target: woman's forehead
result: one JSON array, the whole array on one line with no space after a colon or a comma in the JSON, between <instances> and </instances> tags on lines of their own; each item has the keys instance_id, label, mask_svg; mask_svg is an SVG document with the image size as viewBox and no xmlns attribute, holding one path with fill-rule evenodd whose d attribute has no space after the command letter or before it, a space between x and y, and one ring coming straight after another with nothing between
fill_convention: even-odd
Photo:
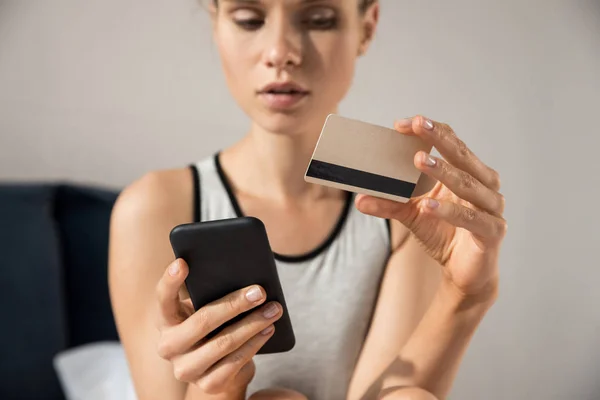
<instances>
[{"instance_id":1,"label":"woman's forehead","mask_svg":"<svg viewBox=\"0 0 600 400\"><path fill-rule=\"evenodd\" d=\"M282 2L292 4L302 4L321 3L325 2L336 3L346 3L359 1L360 2L369 3L373 0L212 0L215 5L219 3L236 3L241 4L256 5L268 3L275 3Z\"/></svg>"}]
</instances>

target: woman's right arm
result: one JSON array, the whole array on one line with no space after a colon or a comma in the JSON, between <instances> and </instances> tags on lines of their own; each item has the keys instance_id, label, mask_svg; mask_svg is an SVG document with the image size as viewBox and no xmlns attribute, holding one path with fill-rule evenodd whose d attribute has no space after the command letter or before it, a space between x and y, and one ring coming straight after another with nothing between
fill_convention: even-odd
<instances>
[{"instance_id":1,"label":"woman's right arm","mask_svg":"<svg viewBox=\"0 0 600 400\"><path fill-rule=\"evenodd\" d=\"M139 399L162 398L166 400L180 400L184 398L187 386L174 378L170 363L160 358L155 350L159 337L159 332L156 328L157 309L155 297L156 285L173 256L167 238L171 227L186 219L180 193L167 191L172 177L166 173L151 173L137 181L123 191L115 204L111 217L109 248L109 284L112 306L119 336L126 354L132 379Z\"/></svg>"},{"instance_id":2,"label":"woman's right arm","mask_svg":"<svg viewBox=\"0 0 600 400\"><path fill-rule=\"evenodd\" d=\"M252 357L271 335L260 335L261 331L270 326L282 314L266 319L261 313L267 305L263 305L241 321L227 328L210 340L201 340L213 329L242 312L261 304L265 296L262 290L262 300L251 302L245 297L248 287L195 312L188 301L181 301L179 296L187 271L187 265L181 260L175 261L168 237L172 227L192 220L192 178L187 170L150 174L124 190L115 205L111 219L109 259L109 282L112 306L119 335L127 357L131 377L139 400L161 399L168 400L198 399L207 400L225 400L242 398L253 371ZM169 273L168 265L178 267L175 276ZM219 387L219 381L228 381L227 385ZM209 387L208 393L201 386Z\"/></svg>"}]
</instances>

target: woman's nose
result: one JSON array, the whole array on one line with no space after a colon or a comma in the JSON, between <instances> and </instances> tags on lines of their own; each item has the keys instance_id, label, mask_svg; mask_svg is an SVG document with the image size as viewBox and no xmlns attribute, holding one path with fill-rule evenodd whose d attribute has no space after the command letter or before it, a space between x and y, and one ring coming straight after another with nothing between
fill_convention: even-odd
<instances>
[{"instance_id":1,"label":"woman's nose","mask_svg":"<svg viewBox=\"0 0 600 400\"><path fill-rule=\"evenodd\" d=\"M275 26L268 32L269 40L269 44L265 47L264 60L267 67L272 68L281 69L299 66L302 62L301 33L295 31L287 24L282 22Z\"/></svg>"}]
</instances>

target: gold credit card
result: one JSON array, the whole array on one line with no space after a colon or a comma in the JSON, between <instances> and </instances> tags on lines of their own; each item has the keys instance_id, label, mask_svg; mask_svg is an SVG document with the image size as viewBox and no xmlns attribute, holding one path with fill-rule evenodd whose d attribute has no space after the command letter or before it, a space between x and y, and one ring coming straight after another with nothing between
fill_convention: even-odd
<instances>
[{"instance_id":1,"label":"gold credit card","mask_svg":"<svg viewBox=\"0 0 600 400\"><path fill-rule=\"evenodd\" d=\"M417 137L405 135L393 129L367 123L332 114L327 117L309 165L305 174L305 181L332 187L352 192L360 193L405 203L412 196L421 173L414 165L414 156L419 151L431 152L432 147Z\"/></svg>"}]
</instances>

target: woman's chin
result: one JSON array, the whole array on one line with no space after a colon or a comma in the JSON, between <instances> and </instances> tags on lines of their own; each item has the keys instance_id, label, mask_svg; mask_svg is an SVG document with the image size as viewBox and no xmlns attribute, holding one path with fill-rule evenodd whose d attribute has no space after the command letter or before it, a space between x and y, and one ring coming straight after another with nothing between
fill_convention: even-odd
<instances>
[{"instance_id":1,"label":"woman's chin","mask_svg":"<svg viewBox=\"0 0 600 400\"><path fill-rule=\"evenodd\" d=\"M300 112L286 113L272 113L272 112L253 117L254 122L260 126L263 130L274 134L283 135L296 136L318 132L319 134L327 116L328 115L318 116L313 113Z\"/></svg>"}]
</instances>

